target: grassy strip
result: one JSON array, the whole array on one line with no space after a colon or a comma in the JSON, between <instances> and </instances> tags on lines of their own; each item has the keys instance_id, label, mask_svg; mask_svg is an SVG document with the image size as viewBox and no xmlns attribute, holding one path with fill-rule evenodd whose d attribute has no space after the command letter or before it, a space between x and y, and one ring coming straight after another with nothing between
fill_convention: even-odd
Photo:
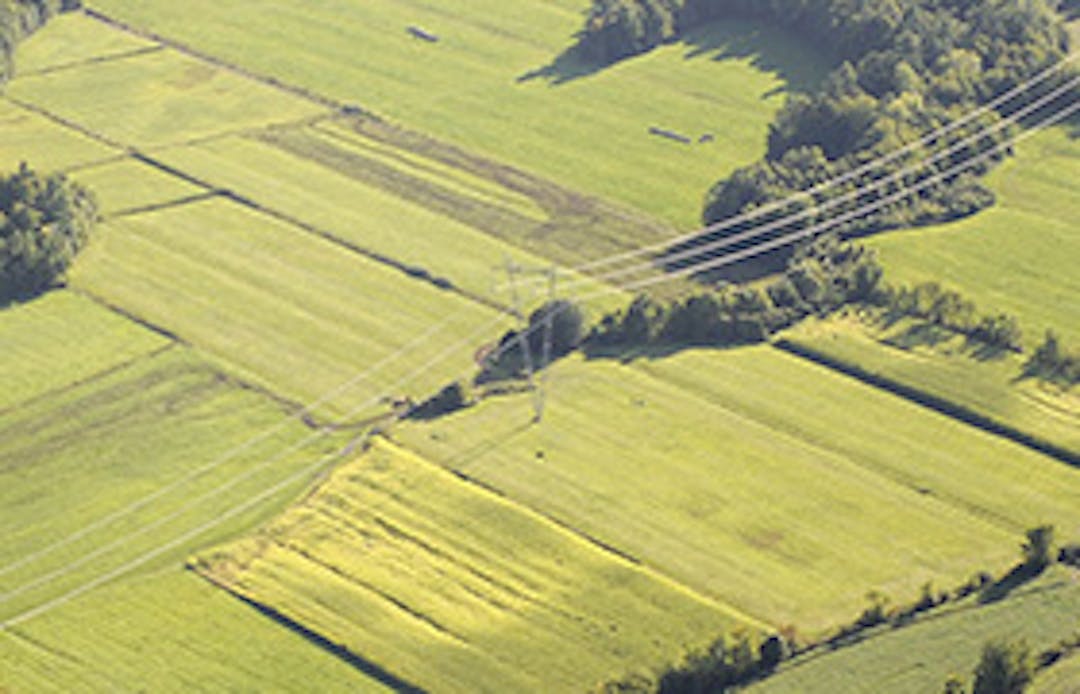
<instances>
[{"instance_id":1,"label":"grassy strip","mask_svg":"<svg viewBox=\"0 0 1080 694\"><path fill-rule=\"evenodd\" d=\"M439 333L325 402L318 413L337 417L366 402L368 415L384 408L368 400L396 387L417 397L433 391L471 364L474 345L463 345L449 360L407 384L393 385L495 316L493 312L450 292L439 290L277 220L221 198L113 221L101 227L97 243L89 247L72 272L72 283L222 359L248 379L292 401L310 402L343 384L436 326L443 325Z\"/></svg>"},{"instance_id":2,"label":"grassy strip","mask_svg":"<svg viewBox=\"0 0 1080 694\"><path fill-rule=\"evenodd\" d=\"M1080 467L1080 454L1002 422L963 405L877 373L866 370L858 365L834 357L805 345L782 338L773 343L778 349L821 365L857 379L873 387L879 388L942 414L1006 439L1073 466Z\"/></svg>"},{"instance_id":3,"label":"grassy strip","mask_svg":"<svg viewBox=\"0 0 1080 694\"><path fill-rule=\"evenodd\" d=\"M295 120L324 112L323 107L169 49L121 61L87 64L64 71L22 77L9 84L8 91L14 98L31 103L87 130L129 146L147 147L184 141L225 131ZM94 100L85 99L86 93L94 93Z\"/></svg>"},{"instance_id":4,"label":"grassy strip","mask_svg":"<svg viewBox=\"0 0 1080 694\"><path fill-rule=\"evenodd\" d=\"M549 691L578 691L623 669L649 662L659 664L678 653L676 644L694 644L713 627L725 629L741 623L735 614L595 547L554 524L382 440L360 459L336 471L318 490L255 536L200 557L197 569L286 618L426 689L475 692L475 688L541 687Z\"/></svg>"},{"instance_id":5,"label":"grassy strip","mask_svg":"<svg viewBox=\"0 0 1080 694\"><path fill-rule=\"evenodd\" d=\"M817 650L782 667L779 673L747 689L754 693L857 691L873 691L885 694L941 690L947 677L954 672L968 679L978 660L983 643L996 637L1013 641L1025 638L1036 652L1074 633L1076 629L1075 615L1080 608L1080 590L1074 570L1059 566L1049 570L1039 579L1016 590L1002 601L981 605L976 596L935 611L900 629L885 628L867 635L855 644L834 651Z\"/></svg>"}]
</instances>

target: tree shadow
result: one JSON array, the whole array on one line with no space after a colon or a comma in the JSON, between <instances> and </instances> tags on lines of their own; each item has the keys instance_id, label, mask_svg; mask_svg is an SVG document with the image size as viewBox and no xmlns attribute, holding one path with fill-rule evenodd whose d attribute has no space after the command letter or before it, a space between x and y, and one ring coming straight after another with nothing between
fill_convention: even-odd
<instances>
[{"instance_id":1,"label":"tree shadow","mask_svg":"<svg viewBox=\"0 0 1080 694\"><path fill-rule=\"evenodd\" d=\"M520 84L538 80L544 80L552 86L559 86L575 80L587 77L615 64L616 63L605 63L591 59L585 55L579 43L574 43L566 49L547 65L527 71L516 78L516 82Z\"/></svg>"},{"instance_id":2,"label":"tree shadow","mask_svg":"<svg viewBox=\"0 0 1080 694\"><path fill-rule=\"evenodd\" d=\"M622 364L631 364L640 360L655 361L662 360L690 350L726 351L750 346L755 343L742 341L722 344L702 342L665 343L661 344L641 346L615 346L591 348L583 352L587 361L602 360L617 361Z\"/></svg>"},{"instance_id":3,"label":"tree shadow","mask_svg":"<svg viewBox=\"0 0 1080 694\"><path fill-rule=\"evenodd\" d=\"M731 60L749 60L753 68L775 75L786 83L762 94L762 100L790 91L805 91L815 88L825 77L829 68L823 62L802 60L799 49L788 50L788 46L798 46L799 40L792 36L785 37L789 41L775 41L776 37L785 35L783 31L755 21L732 19L713 22L689 31L674 43L686 48L683 56L685 60L708 59L720 62ZM528 71L517 77L518 84L542 79L552 86L559 86L597 73L633 56L608 63L592 59L585 55L579 42L574 41L548 64Z\"/></svg>"},{"instance_id":4,"label":"tree shadow","mask_svg":"<svg viewBox=\"0 0 1080 694\"><path fill-rule=\"evenodd\" d=\"M978 604L983 605L1001 601L1010 595L1013 591L1041 575L1045 571L1046 566L1035 566L1028 564L1018 564L1000 579L984 588L978 597Z\"/></svg>"},{"instance_id":5,"label":"tree shadow","mask_svg":"<svg viewBox=\"0 0 1080 694\"><path fill-rule=\"evenodd\" d=\"M783 30L758 22L743 20L729 20L707 24L686 33L680 42L689 48L684 55L686 61L705 57L716 62L735 60L748 60L750 65L761 72L776 75L784 84L762 93L761 99L767 99L782 93L811 91L819 86L828 72L824 64L799 59L799 50L787 50L788 46L799 45L800 39L786 34ZM788 39L777 42L777 38Z\"/></svg>"}]
</instances>

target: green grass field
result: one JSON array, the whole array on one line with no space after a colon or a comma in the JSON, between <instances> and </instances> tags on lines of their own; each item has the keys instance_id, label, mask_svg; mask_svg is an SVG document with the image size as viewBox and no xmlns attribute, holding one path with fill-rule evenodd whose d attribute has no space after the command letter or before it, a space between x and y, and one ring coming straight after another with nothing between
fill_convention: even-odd
<instances>
[{"instance_id":1,"label":"green grass field","mask_svg":"<svg viewBox=\"0 0 1080 694\"><path fill-rule=\"evenodd\" d=\"M416 181L412 172L397 186L387 189L394 181L372 169L372 160L356 155L353 143L325 139L319 130L280 132L272 137L302 151L303 155L259 138L231 137L188 147L167 149L155 155L168 165L216 186L233 190L267 209L287 215L349 244L428 272L431 276L446 279L467 293L506 305L512 303L508 291L496 289L507 279L498 269L508 257L525 267L545 267L550 261L467 224L473 222L528 246L527 238L541 233L544 223L533 218L544 214L535 203L504 188L491 190L487 180L477 179L467 191L446 187L467 171L436 171L430 200L399 189ZM323 144L323 149L310 152L312 144ZM540 245L536 250L545 252L550 249ZM407 156L408 150L393 150Z\"/></svg>"},{"instance_id":2,"label":"green grass field","mask_svg":"<svg viewBox=\"0 0 1080 694\"><path fill-rule=\"evenodd\" d=\"M1066 660L1057 664L1037 677L1033 690L1037 694L1075 694L1080 688L1080 656L1074 654Z\"/></svg>"},{"instance_id":3,"label":"green grass field","mask_svg":"<svg viewBox=\"0 0 1080 694\"><path fill-rule=\"evenodd\" d=\"M1075 193L1075 182L1080 179L1080 142L1071 135L1074 125L1055 127L1017 145L1017 156L991 173L986 183L998 194L998 203L988 211L955 223L881 235L867 242L879 252L889 280L907 282L936 280L974 300L984 312L1008 312L1019 317L1029 346L1040 344L1045 330L1051 328L1073 343L1080 344L1080 273L1075 272L1074 261L1080 254L1080 199Z\"/></svg>"},{"instance_id":4,"label":"green grass field","mask_svg":"<svg viewBox=\"0 0 1080 694\"><path fill-rule=\"evenodd\" d=\"M86 298L68 291L55 291L39 299L0 310L0 344L4 357L0 364L0 414L24 401L43 396L160 349L169 344L167 340L115 314Z\"/></svg>"},{"instance_id":5,"label":"green grass field","mask_svg":"<svg viewBox=\"0 0 1080 694\"><path fill-rule=\"evenodd\" d=\"M180 178L164 173L159 169L131 158L124 158L77 170L69 174L73 179L86 186L96 194L101 214L106 217L116 214L162 205L186 199L205 192L203 189Z\"/></svg>"},{"instance_id":6,"label":"green grass field","mask_svg":"<svg viewBox=\"0 0 1080 694\"><path fill-rule=\"evenodd\" d=\"M963 406L1012 427L1069 450L1080 451L1080 394L1031 379L1020 380L1025 357L1011 354L988 359L978 359L964 346L962 338L953 337L932 345L924 343L929 331L909 321L886 327L852 318L821 321L809 321L784 335L792 342Z\"/></svg>"},{"instance_id":7,"label":"green grass field","mask_svg":"<svg viewBox=\"0 0 1080 694\"><path fill-rule=\"evenodd\" d=\"M93 595L18 628L15 633L0 632L0 688L12 692L131 691L178 692L206 691L345 692L380 693L394 691L285 629L191 573L170 569L107 586Z\"/></svg>"},{"instance_id":8,"label":"green grass field","mask_svg":"<svg viewBox=\"0 0 1080 694\"><path fill-rule=\"evenodd\" d=\"M0 132L4 133L0 141L0 171L7 173L13 171L24 161L40 171L51 171L100 160L117 155L118 151L49 120L44 116L22 108L0 97Z\"/></svg>"},{"instance_id":9,"label":"green grass field","mask_svg":"<svg viewBox=\"0 0 1080 694\"><path fill-rule=\"evenodd\" d=\"M127 146L149 147L175 143L275 123L296 121L322 114L326 110L309 101L172 50L164 50L112 61L87 63L57 72L25 75L7 85L7 93L14 98L29 102L95 133ZM95 94L92 100L85 99L88 93Z\"/></svg>"},{"instance_id":10,"label":"green grass field","mask_svg":"<svg viewBox=\"0 0 1080 694\"><path fill-rule=\"evenodd\" d=\"M450 292L441 290L303 231L221 198L113 221L99 228L95 242L85 252L71 273L73 284L173 333L191 344L223 360L242 375L293 401L310 402L357 376L425 334L430 338L327 400L316 412L341 416L358 408L370 415L375 403L368 402L464 338L473 336L451 353L450 358L392 393L424 397L470 367L475 349L499 334L496 312Z\"/></svg>"},{"instance_id":11,"label":"green grass field","mask_svg":"<svg viewBox=\"0 0 1080 694\"><path fill-rule=\"evenodd\" d=\"M1036 522L1053 522L1069 534L1080 519L1080 472L768 348L723 352L695 352L633 366L570 359L555 368L543 426L529 426L531 403L525 395L491 399L476 408L423 425L410 425L396 433L404 443L430 459L493 486L514 499L618 547L677 580L775 625L794 624L811 633L855 616L868 590L877 589L900 599L915 595L924 581L956 582L977 570L1002 568L1015 558L1015 538Z\"/></svg>"},{"instance_id":12,"label":"green grass field","mask_svg":"<svg viewBox=\"0 0 1080 694\"><path fill-rule=\"evenodd\" d=\"M274 3L234 2L227 5L204 0L178 5L127 0L96 0L90 6L246 68L370 110L473 151L556 180L562 184L625 203L683 227L698 223L703 192L717 179L762 155L768 123L784 100L787 86L806 87L822 77L826 67L815 51L784 34L759 25L733 22L713 25L690 35L688 39L601 71L559 83L547 76L527 77L551 64L570 44L588 6L584 0L518 2L511 13L497 0L418 2L334 0L314 6L301 0ZM647 134L654 124L697 136L709 132L717 136L713 144L686 146ZM442 41L433 45L413 39L405 30L415 24L441 35ZM244 32L245 41L235 41L236 31ZM569 65L571 75L582 66Z\"/></svg>"},{"instance_id":13,"label":"green grass field","mask_svg":"<svg viewBox=\"0 0 1080 694\"><path fill-rule=\"evenodd\" d=\"M313 493L254 536L201 556L198 570L361 655L423 689L433 691L579 691L632 670L676 660L687 647L702 646L741 621L730 612L581 539L549 521L390 444L379 441L360 459L341 467Z\"/></svg>"},{"instance_id":14,"label":"green grass field","mask_svg":"<svg viewBox=\"0 0 1080 694\"><path fill-rule=\"evenodd\" d=\"M52 18L45 30L37 32L19 45L16 61L16 74L23 75L69 68L89 62L112 60L155 48L158 44L121 30L105 26L100 22L80 13L68 13Z\"/></svg>"},{"instance_id":15,"label":"green grass field","mask_svg":"<svg viewBox=\"0 0 1080 694\"><path fill-rule=\"evenodd\" d=\"M1016 590L1002 602L980 605L973 599L948 607L903 629L878 631L861 643L833 652L821 652L793 661L772 677L747 689L752 692L764 694L787 692L837 692L895 694L942 691L946 679L951 674L962 676L970 687L983 644L991 639L1026 640L1035 653L1053 646L1061 639L1072 636L1078 628L1076 616L1080 611L1080 577L1075 570L1055 566L1036 580ZM1046 677L1052 677L1056 668L1052 668ZM1056 691L1075 692L1067 687Z\"/></svg>"},{"instance_id":16,"label":"green grass field","mask_svg":"<svg viewBox=\"0 0 1080 694\"><path fill-rule=\"evenodd\" d=\"M176 348L0 416L0 522L6 533L0 552L0 619L10 619L65 595L165 545L166 551L92 592L18 624L0 635L0 687L17 691L147 689L181 691L207 687L244 688L280 679L282 687L301 691L315 681L345 689L361 677L326 654L181 571L186 553L245 531L282 509L312 476L300 480L222 524L171 548L166 545L202 523L220 518L225 512L340 447L341 439L315 441L275 460L273 456L306 437L309 431L296 420L286 421L279 407L261 395L238 387L185 349ZM103 524L97 522L130 507L156 490L163 490L152 502ZM258 435L266 436L227 460L226 455ZM80 355L69 341L69 360Z\"/></svg>"}]
</instances>

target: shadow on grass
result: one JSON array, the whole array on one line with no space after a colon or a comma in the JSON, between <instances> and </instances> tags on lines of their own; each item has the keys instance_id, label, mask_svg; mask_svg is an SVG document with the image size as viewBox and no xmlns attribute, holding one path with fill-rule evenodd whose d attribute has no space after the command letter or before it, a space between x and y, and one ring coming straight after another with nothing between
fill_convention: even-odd
<instances>
[{"instance_id":1,"label":"shadow on grass","mask_svg":"<svg viewBox=\"0 0 1080 694\"><path fill-rule=\"evenodd\" d=\"M982 590L979 595L977 602L981 605L989 604L1003 600L1010 595L1013 591L1041 575L1047 567L1043 566L1024 564L1019 564L999 579Z\"/></svg>"},{"instance_id":2,"label":"shadow on grass","mask_svg":"<svg viewBox=\"0 0 1080 694\"><path fill-rule=\"evenodd\" d=\"M749 60L750 65L760 71L776 75L785 85L765 92L761 98L766 99L788 91L805 91L815 88L825 76L824 64L806 60L799 50L788 49L798 45L798 39L760 22L733 19L714 22L689 31L675 43L686 49L683 56L685 60L706 59L721 62L732 60ZM517 77L518 84L543 79L553 86L559 86L597 73L622 61L606 63L594 60L585 55L580 43L575 41L546 65L528 71Z\"/></svg>"}]
</instances>

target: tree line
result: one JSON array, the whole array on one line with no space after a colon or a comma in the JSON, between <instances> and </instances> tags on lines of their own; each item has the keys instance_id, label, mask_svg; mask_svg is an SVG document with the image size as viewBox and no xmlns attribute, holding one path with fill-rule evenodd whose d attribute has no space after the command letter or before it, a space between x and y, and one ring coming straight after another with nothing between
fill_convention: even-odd
<instances>
[{"instance_id":1,"label":"tree line","mask_svg":"<svg viewBox=\"0 0 1080 694\"><path fill-rule=\"evenodd\" d=\"M1075 546L1064 547L1055 554L1054 526L1044 525L1029 529L1020 548L1020 561L998 579L983 571L949 591L936 591L930 583L923 585L919 597L908 605L890 606L888 598L876 591L867 595L869 604L850 624L842 625L830 636L808 643L798 637L793 627L788 627L775 634L766 635L749 633L745 630L722 636L705 649L688 652L679 664L669 666L652 675L637 673L601 684L593 690L603 694L706 694L736 689L770 676L785 662L823 648L832 650L855 644L863 639L867 630L878 628L898 629L911 624L917 617L974 595L980 604L995 601L1039 576L1054 562L1069 563L1073 552L1080 553ZM1036 671L1048 667L1080 648L1079 634L1039 653L1038 659L1024 643L987 642L974 671L973 686L969 691L962 679L954 675L945 683L946 694L1017 694L1031 682Z\"/></svg>"},{"instance_id":2,"label":"tree line","mask_svg":"<svg viewBox=\"0 0 1080 694\"><path fill-rule=\"evenodd\" d=\"M606 63L640 53L715 19L754 18L789 28L830 52L838 65L815 93L792 95L769 128L766 157L717 183L707 194L702 219L707 225L758 208L860 168L867 162L920 139L982 103L1000 96L1057 63L1068 52L1069 38L1056 0L594 0L575 48L588 59ZM978 182L1000 153L962 172L927 180L996 147L1009 137L1009 127L988 135L978 133L1065 82L1065 71L929 144L916 147L882 167L853 177L841 185L803 197L755 223L802 211L805 218L773 229L772 236L790 232L888 197L898 196L874 212L837 227L844 236L867 234L887 229L943 221L967 215L994 203L994 196ZM864 187L925 160L928 155L979 134L975 139L934 163L868 192ZM746 224L703 235L674 249L681 251L751 227ZM862 192L819 213L815 209L857 190ZM927 181L926 188L900 196L904 187ZM779 250L772 255L780 267L788 252Z\"/></svg>"},{"instance_id":3,"label":"tree line","mask_svg":"<svg viewBox=\"0 0 1080 694\"><path fill-rule=\"evenodd\" d=\"M55 284L87 241L97 216L97 206L93 193L60 174L40 175L24 163L10 176L0 177L0 302L26 299L47 289Z\"/></svg>"},{"instance_id":4,"label":"tree line","mask_svg":"<svg viewBox=\"0 0 1080 694\"><path fill-rule=\"evenodd\" d=\"M53 16L61 12L73 10L81 6L81 0L0 0L0 83L5 82L12 76L14 69L14 54L17 43L41 27Z\"/></svg>"},{"instance_id":5,"label":"tree line","mask_svg":"<svg viewBox=\"0 0 1080 694\"><path fill-rule=\"evenodd\" d=\"M604 314L589 327L582 309L566 299L545 304L531 314L524 329L506 331L483 359L477 384L522 377L530 370L538 370L579 348L588 358L627 357L658 350L668 351L696 347L724 348L761 342L811 316L826 316L851 306L877 311L889 322L907 317L966 338L971 346L997 351L1023 353L1023 332L1016 317L1002 312L984 312L962 294L932 281L909 285L887 283L875 253L854 241L842 241L837 234L827 234L796 248L781 274L755 284L722 284L706 286L683 297L662 301L647 294L636 295L627 305ZM1049 330L1042 344L1030 352L1021 375L1069 387L1080 382L1080 351L1066 347L1054 332ZM448 391L424 410L433 414L457 408L444 405L462 400Z\"/></svg>"}]
</instances>

